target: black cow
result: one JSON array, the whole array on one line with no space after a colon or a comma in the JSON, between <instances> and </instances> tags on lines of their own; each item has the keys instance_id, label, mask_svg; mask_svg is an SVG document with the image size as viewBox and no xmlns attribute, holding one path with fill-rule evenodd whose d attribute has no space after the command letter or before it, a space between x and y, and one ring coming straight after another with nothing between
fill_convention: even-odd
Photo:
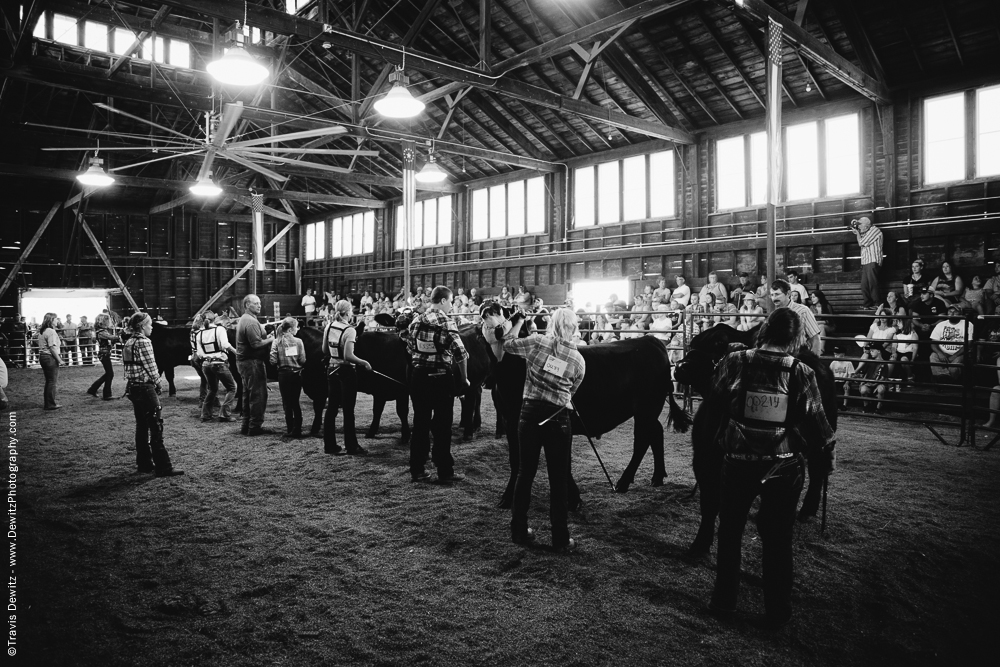
<instances>
[{"instance_id":1,"label":"black cow","mask_svg":"<svg viewBox=\"0 0 1000 667\"><path fill-rule=\"evenodd\" d=\"M669 418L677 431L686 432L689 422L687 416L674 400L670 378L670 363L665 346L654 337L641 337L592 346L581 346L579 350L586 364L585 378L572 400L577 410L572 417L572 432L598 437L632 418L634 422L633 455L615 486L616 491L625 493L633 482L639 465L647 449L652 449L654 458L653 486L662 485L666 477L663 451L663 429L659 419L665 403L669 401ZM510 508L519 466L519 446L517 429L526 377L526 362L521 356L506 354L497 362L498 343L490 346L490 355L500 404L498 408L505 422L509 453L510 477L499 504L501 508ZM494 307L484 309L484 329L492 341L491 328L505 315ZM580 505L579 490L571 474L569 482L569 508L574 509Z\"/></svg>"},{"instance_id":2,"label":"black cow","mask_svg":"<svg viewBox=\"0 0 1000 667\"><path fill-rule=\"evenodd\" d=\"M704 400L696 413L692 430L693 466L697 483L700 488L701 523L695 540L688 551L693 555L704 555L708 553L714 540L715 526L721 503L721 472L724 454L720 444L722 422L718 417L721 411L708 400ZM746 332L738 331L726 325L716 325L695 337L685 358L677 364L676 378L679 382L690 385L704 397L708 394L715 367L730 350L754 346L757 331ZM802 348L795 356L814 371L827 417L833 429L837 427L838 398L833 376L828 364L806 348ZM806 520L817 513L825 476L819 462L808 461L809 485L799 513L799 520Z\"/></svg>"}]
</instances>

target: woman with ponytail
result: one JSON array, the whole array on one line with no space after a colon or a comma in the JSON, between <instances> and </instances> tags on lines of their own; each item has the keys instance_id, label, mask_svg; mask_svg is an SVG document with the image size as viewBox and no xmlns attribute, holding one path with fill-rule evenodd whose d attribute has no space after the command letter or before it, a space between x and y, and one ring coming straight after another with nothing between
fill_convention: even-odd
<instances>
[{"instance_id":1,"label":"woman with ponytail","mask_svg":"<svg viewBox=\"0 0 1000 667\"><path fill-rule=\"evenodd\" d=\"M306 362L306 355L303 341L295 336L299 328L297 320L290 316L284 319L278 327L277 335L272 344L269 361L278 368L278 381L286 425L286 437L302 438L302 413L299 400L302 388L301 376Z\"/></svg>"}]
</instances>

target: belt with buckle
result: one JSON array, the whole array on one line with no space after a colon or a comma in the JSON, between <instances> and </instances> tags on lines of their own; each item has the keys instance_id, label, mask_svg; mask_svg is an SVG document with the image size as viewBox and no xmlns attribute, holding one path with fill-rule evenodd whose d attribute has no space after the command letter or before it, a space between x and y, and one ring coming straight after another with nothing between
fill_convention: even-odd
<instances>
[{"instance_id":1,"label":"belt with buckle","mask_svg":"<svg viewBox=\"0 0 1000 667\"><path fill-rule=\"evenodd\" d=\"M787 453L772 455L763 455L744 453L727 453L726 458L730 460L756 462L770 462L787 459L794 457L797 454L791 453Z\"/></svg>"}]
</instances>

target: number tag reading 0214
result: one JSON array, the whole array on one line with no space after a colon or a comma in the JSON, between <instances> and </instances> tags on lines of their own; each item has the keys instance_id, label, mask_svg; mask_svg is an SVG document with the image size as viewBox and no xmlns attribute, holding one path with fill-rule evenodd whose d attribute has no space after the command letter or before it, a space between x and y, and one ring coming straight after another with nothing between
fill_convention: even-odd
<instances>
[{"instance_id":1,"label":"number tag reading 0214","mask_svg":"<svg viewBox=\"0 0 1000 667\"><path fill-rule=\"evenodd\" d=\"M567 362L552 356L549 356L546 361L543 368L544 371L561 377L565 375L567 366Z\"/></svg>"},{"instance_id":2,"label":"number tag reading 0214","mask_svg":"<svg viewBox=\"0 0 1000 667\"><path fill-rule=\"evenodd\" d=\"M784 394L771 394L747 391L744 409L744 416L749 418L767 422L782 423L786 421L788 405L788 396Z\"/></svg>"}]
</instances>

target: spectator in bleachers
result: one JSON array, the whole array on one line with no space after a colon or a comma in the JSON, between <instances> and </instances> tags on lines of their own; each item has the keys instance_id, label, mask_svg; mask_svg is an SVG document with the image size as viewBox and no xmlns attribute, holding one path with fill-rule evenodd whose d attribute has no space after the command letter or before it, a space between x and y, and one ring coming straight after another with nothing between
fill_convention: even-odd
<instances>
[{"instance_id":1,"label":"spectator in bleachers","mask_svg":"<svg viewBox=\"0 0 1000 667\"><path fill-rule=\"evenodd\" d=\"M714 298L713 304L720 303L728 301L728 295L726 286L718 281L718 276L716 271L711 271L708 275L708 282L702 288L700 292L703 303L705 294L712 294Z\"/></svg>"},{"instance_id":2,"label":"spectator in bleachers","mask_svg":"<svg viewBox=\"0 0 1000 667\"><path fill-rule=\"evenodd\" d=\"M858 392L861 397L864 412L883 414L882 402L888 387L885 382L887 370L885 364L880 363L883 359L883 352L875 344L866 343L861 361L854 374L855 378L861 380L858 384ZM878 401L873 405L868 396L874 396Z\"/></svg>"},{"instance_id":3,"label":"spectator in bleachers","mask_svg":"<svg viewBox=\"0 0 1000 667\"><path fill-rule=\"evenodd\" d=\"M501 288L501 292L497 295L496 300L502 307L510 308L513 304L513 300L511 295L507 286L506 285Z\"/></svg>"},{"instance_id":4,"label":"spectator in bleachers","mask_svg":"<svg viewBox=\"0 0 1000 667\"><path fill-rule=\"evenodd\" d=\"M692 295L690 287L685 284L686 281L683 275L677 275L675 278L676 287L673 291L670 298L672 303L677 303L685 308L689 306Z\"/></svg>"},{"instance_id":5,"label":"spectator in bleachers","mask_svg":"<svg viewBox=\"0 0 1000 667\"><path fill-rule=\"evenodd\" d=\"M987 314L1000 313L1000 260L994 263L994 276L989 279L984 286L984 298Z\"/></svg>"},{"instance_id":6,"label":"spectator in bleachers","mask_svg":"<svg viewBox=\"0 0 1000 667\"><path fill-rule=\"evenodd\" d=\"M981 277L977 274L972 276L970 280L970 285L965 291L963 301L963 305L975 311L980 315L986 315L985 307L984 290Z\"/></svg>"},{"instance_id":7,"label":"spectator in bleachers","mask_svg":"<svg viewBox=\"0 0 1000 667\"><path fill-rule=\"evenodd\" d=\"M935 293L936 297L942 300L947 304L954 304L961 300L964 292L964 283L960 275L954 274L951 262L946 261L941 264L939 275L932 281L931 288Z\"/></svg>"},{"instance_id":8,"label":"spectator in bleachers","mask_svg":"<svg viewBox=\"0 0 1000 667\"><path fill-rule=\"evenodd\" d=\"M925 265L922 259L918 258L912 262L911 269L911 275L903 285L904 291L904 300L908 308L920 300L921 291L926 287L930 286L931 279L923 273Z\"/></svg>"},{"instance_id":9,"label":"spectator in bleachers","mask_svg":"<svg viewBox=\"0 0 1000 667\"><path fill-rule=\"evenodd\" d=\"M715 323L716 318L711 316L716 313L716 300L713 292L702 292L699 297L692 314L696 319L700 331L704 331L712 327Z\"/></svg>"},{"instance_id":10,"label":"spectator in bleachers","mask_svg":"<svg viewBox=\"0 0 1000 667\"><path fill-rule=\"evenodd\" d=\"M754 288L750 280L748 272L741 272L739 276L738 281L730 290L730 302L738 307L742 305L744 294L753 292Z\"/></svg>"},{"instance_id":11,"label":"spectator in bleachers","mask_svg":"<svg viewBox=\"0 0 1000 667\"><path fill-rule=\"evenodd\" d=\"M888 359L890 355L892 347L891 341L894 339L897 332L891 324L886 312L880 309L876 313L876 318L870 327L866 337L872 339L874 339L872 343L879 351L883 360Z\"/></svg>"},{"instance_id":12,"label":"spectator in bleachers","mask_svg":"<svg viewBox=\"0 0 1000 667\"><path fill-rule=\"evenodd\" d=\"M919 300L911 306L910 311L912 326L918 337L919 342L915 360L923 362L929 360L931 351L930 346L930 339L931 333L940 318L944 313L944 307L940 301L934 297L934 293L929 286L922 288ZM925 369L915 366L915 378L918 374L921 379L926 379L927 373Z\"/></svg>"},{"instance_id":13,"label":"spectator in bleachers","mask_svg":"<svg viewBox=\"0 0 1000 667\"><path fill-rule=\"evenodd\" d=\"M894 317L907 314L906 306L900 301L895 291L891 290L887 292L885 301L882 305L882 310L887 313L890 317Z\"/></svg>"},{"instance_id":14,"label":"spectator in bleachers","mask_svg":"<svg viewBox=\"0 0 1000 667\"><path fill-rule=\"evenodd\" d=\"M652 316L652 320L649 326L649 330L653 336L662 341L665 345L669 345L669 342L673 336L673 323L668 316L669 306L661 303L655 306L656 313Z\"/></svg>"},{"instance_id":15,"label":"spectator in bleachers","mask_svg":"<svg viewBox=\"0 0 1000 667\"><path fill-rule=\"evenodd\" d=\"M894 326L897 330L891 352L890 360L894 362L909 362L914 360L917 350L917 335L911 325L911 319L898 319L894 321ZM903 386L909 383L912 375L911 366L904 364L897 365L894 363L889 365L888 373L890 378L900 379ZM893 385L889 390L896 390L897 385Z\"/></svg>"},{"instance_id":16,"label":"spectator in bleachers","mask_svg":"<svg viewBox=\"0 0 1000 667\"><path fill-rule=\"evenodd\" d=\"M810 293L808 305L814 314L817 323L820 328L820 355L825 353L826 338L835 330L835 324L828 316L832 315L833 311L832 307L821 290L817 288Z\"/></svg>"},{"instance_id":17,"label":"spectator in bleachers","mask_svg":"<svg viewBox=\"0 0 1000 667\"><path fill-rule=\"evenodd\" d=\"M972 332L968 326L968 322L962 319L959 305L952 304L947 307L947 319L937 323L930 335L932 352L929 360L934 364L962 364L964 359L964 342L972 339ZM940 380L957 382L961 380L962 368L936 365L931 367L932 373Z\"/></svg>"},{"instance_id":18,"label":"spectator in bleachers","mask_svg":"<svg viewBox=\"0 0 1000 667\"><path fill-rule=\"evenodd\" d=\"M793 289L789 293L789 300L794 303L805 305L805 302L799 291Z\"/></svg>"},{"instance_id":19,"label":"spectator in bleachers","mask_svg":"<svg viewBox=\"0 0 1000 667\"><path fill-rule=\"evenodd\" d=\"M792 290L798 293L800 299L799 303L807 304L809 296L806 287L799 282L799 275L797 271L793 270L786 271L786 278Z\"/></svg>"},{"instance_id":20,"label":"spectator in bleachers","mask_svg":"<svg viewBox=\"0 0 1000 667\"><path fill-rule=\"evenodd\" d=\"M833 352L835 359L831 362L830 367L835 379L835 385L839 395L844 396L843 407L847 409L847 398L849 394L849 380L855 372L855 368L852 362L846 360L843 348L837 347Z\"/></svg>"},{"instance_id":21,"label":"spectator in bleachers","mask_svg":"<svg viewBox=\"0 0 1000 667\"><path fill-rule=\"evenodd\" d=\"M743 304L740 309L741 316L737 329L741 331L749 331L759 326L763 321L763 317L759 317L763 314L763 309L757 302L756 294L749 292L743 294Z\"/></svg>"},{"instance_id":22,"label":"spectator in bleachers","mask_svg":"<svg viewBox=\"0 0 1000 667\"><path fill-rule=\"evenodd\" d=\"M513 304L521 309L522 312L529 312L533 300L532 296L529 291L528 293L523 285L519 285L517 294L513 298Z\"/></svg>"},{"instance_id":23,"label":"spectator in bleachers","mask_svg":"<svg viewBox=\"0 0 1000 667\"><path fill-rule=\"evenodd\" d=\"M672 291L666 284L667 280L664 276L660 276L657 281L658 287L652 291L652 301L653 305L665 304L669 304L671 300Z\"/></svg>"}]
</instances>

